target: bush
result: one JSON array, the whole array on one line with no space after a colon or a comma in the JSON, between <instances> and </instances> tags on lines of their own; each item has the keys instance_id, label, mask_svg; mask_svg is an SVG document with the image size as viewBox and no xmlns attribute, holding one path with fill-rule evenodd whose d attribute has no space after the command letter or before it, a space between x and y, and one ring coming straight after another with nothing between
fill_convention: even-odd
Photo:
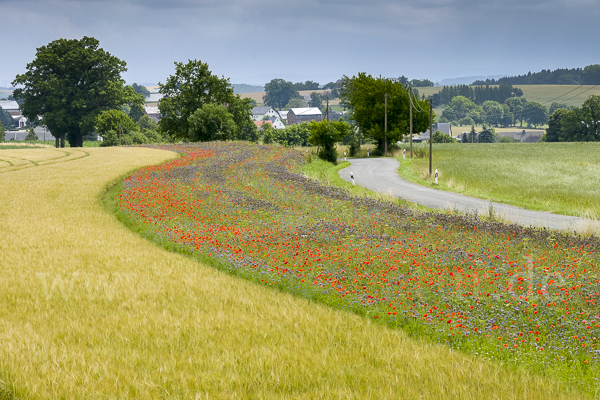
<instances>
[{"instance_id":1,"label":"bush","mask_svg":"<svg viewBox=\"0 0 600 400\"><path fill-rule=\"evenodd\" d=\"M433 143L454 143L458 142L455 139L448 135L438 130L432 136Z\"/></svg>"},{"instance_id":2,"label":"bush","mask_svg":"<svg viewBox=\"0 0 600 400\"><path fill-rule=\"evenodd\" d=\"M33 127L31 129L30 127L28 134L25 139L27 141L39 140L38 139L37 133L36 135Z\"/></svg>"},{"instance_id":3,"label":"bush","mask_svg":"<svg viewBox=\"0 0 600 400\"><path fill-rule=\"evenodd\" d=\"M358 141L358 137L357 139L356 134L352 134L351 137L351 139L349 145L349 155L352 157L354 157L357 153L360 147Z\"/></svg>"},{"instance_id":4,"label":"bush","mask_svg":"<svg viewBox=\"0 0 600 400\"><path fill-rule=\"evenodd\" d=\"M337 164L337 160L338 156L337 152L335 148L330 146L325 146L320 149L318 156L322 159L326 161L330 162L334 164Z\"/></svg>"}]
</instances>

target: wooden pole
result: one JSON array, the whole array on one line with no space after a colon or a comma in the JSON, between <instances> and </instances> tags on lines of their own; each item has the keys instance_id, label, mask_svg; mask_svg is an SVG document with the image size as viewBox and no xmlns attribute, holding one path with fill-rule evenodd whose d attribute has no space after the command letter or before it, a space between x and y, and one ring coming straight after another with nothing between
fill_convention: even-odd
<instances>
[{"instance_id":1,"label":"wooden pole","mask_svg":"<svg viewBox=\"0 0 600 400\"><path fill-rule=\"evenodd\" d=\"M410 142L410 156L412 159L413 155L413 108L412 103L413 99L412 94L412 87L409 87L409 113L410 119L409 117L410 122L409 126L410 126L409 130Z\"/></svg>"},{"instance_id":2,"label":"wooden pole","mask_svg":"<svg viewBox=\"0 0 600 400\"><path fill-rule=\"evenodd\" d=\"M388 95L389 94L385 93L384 98L385 117L384 118L384 156L387 157L387 105Z\"/></svg>"},{"instance_id":3,"label":"wooden pole","mask_svg":"<svg viewBox=\"0 0 600 400\"><path fill-rule=\"evenodd\" d=\"M432 145L433 137L432 126L433 128L432 121L432 101L431 97L429 101L430 111L430 128L429 151L429 173L430 177L432 173Z\"/></svg>"}]
</instances>

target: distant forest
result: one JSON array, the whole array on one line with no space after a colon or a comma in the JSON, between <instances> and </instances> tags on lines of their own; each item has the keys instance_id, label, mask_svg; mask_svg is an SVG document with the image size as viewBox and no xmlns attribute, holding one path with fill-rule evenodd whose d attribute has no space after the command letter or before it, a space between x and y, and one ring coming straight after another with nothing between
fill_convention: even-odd
<instances>
[{"instance_id":1,"label":"distant forest","mask_svg":"<svg viewBox=\"0 0 600 400\"><path fill-rule=\"evenodd\" d=\"M504 77L497 79L475 80L472 85L497 85L501 83L506 83L514 85L536 85L545 84L568 85L600 85L600 65L590 65L584 68L563 69L549 70L545 69L539 72L529 72L528 74L509 77Z\"/></svg>"}]
</instances>

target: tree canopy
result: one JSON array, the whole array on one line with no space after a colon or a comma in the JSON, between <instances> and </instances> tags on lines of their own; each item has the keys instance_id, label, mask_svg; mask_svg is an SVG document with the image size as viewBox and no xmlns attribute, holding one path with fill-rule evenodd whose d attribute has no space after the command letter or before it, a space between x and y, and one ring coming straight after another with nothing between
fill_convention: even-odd
<instances>
[{"instance_id":1,"label":"tree canopy","mask_svg":"<svg viewBox=\"0 0 600 400\"><path fill-rule=\"evenodd\" d=\"M442 113L442 117L450 121L455 121L467 117L473 118L475 124L482 123L484 111L482 107L477 105L466 97L462 96L455 96L450 102L446 108Z\"/></svg>"},{"instance_id":2,"label":"tree canopy","mask_svg":"<svg viewBox=\"0 0 600 400\"><path fill-rule=\"evenodd\" d=\"M538 125L543 125L547 123L548 119L548 111L546 107L540 103L532 101L527 101L523 110L523 114L525 118L529 125L533 125L535 127Z\"/></svg>"},{"instance_id":3,"label":"tree canopy","mask_svg":"<svg viewBox=\"0 0 600 400\"><path fill-rule=\"evenodd\" d=\"M136 84L137 83L134 83L131 85L135 92L144 96L144 98L146 98L150 97L150 92L145 86Z\"/></svg>"},{"instance_id":4,"label":"tree canopy","mask_svg":"<svg viewBox=\"0 0 600 400\"><path fill-rule=\"evenodd\" d=\"M246 133L250 131L253 123L250 117L252 107L249 99L241 99L239 95L235 94L233 88L228 79L212 74L207 64L197 60L190 60L186 63L175 62L176 72L168 78L164 84L159 83L159 92L164 95L159 104L159 109L162 117L159 123L159 128L162 133L175 139L190 140L198 140L199 136L195 136L197 132L191 128L190 119L194 113L206 104L213 104L223 106L232 117L235 124L233 138L244 139Z\"/></svg>"},{"instance_id":5,"label":"tree canopy","mask_svg":"<svg viewBox=\"0 0 600 400\"><path fill-rule=\"evenodd\" d=\"M496 137L493 130L484 126L484 129L479 133L478 138L478 142L481 143L495 143L496 141Z\"/></svg>"},{"instance_id":6,"label":"tree canopy","mask_svg":"<svg viewBox=\"0 0 600 400\"><path fill-rule=\"evenodd\" d=\"M549 127L546 132L546 141L551 142L560 141L564 142L577 141L600 141L600 96L596 95L592 95L585 101L581 107L575 107L571 110L562 109L558 109L549 117Z\"/></svg>"},{"instance_id":7,"label":"tree canopy","mask_svg":"<svg viewBox=\"0 0 600 400\"><path fill-rule=\"evenodd\" d=\"M224 105L211 103L205 103L202 107L195 111L189 120L189 129L188 138L193 141L205 141L228 140L233 139L236 131L236 125L233 116Z\"/></svg>"},{"instance_id":8,"label":"tree canopy","mask_svg":"<svg viewBox=\"0 0 600 400\"><path fill-rule=\"evenodd\" d=\"M134 132L139 132L139 126L124 111L118 110L108 110L101 113L96 120L96 132L103 138L102 146L112 146L133 144L129 137Z\"/></svg>"},{"instance_id":9,"label":"tree canopy","mask_svg":"<svg viewBox=\"0 0 600 400\"><path fill-rule=\"evenodd\" d=\"M301 98L297 97L289 100L289 101L285 106L284 108L288 109L295 108L301 108L306 107L306 102Z\"/></svg>"},{"instance_id":10,"label":"tree canopy","mask_svg":"<svg viewBox=\"0 0 600 400\"><path fill-rule=\"evenodd\" d=\"M352 126L348 123L344 121L312 121L309 126L310 134L308 141L314 146L320 146L321 148L318 155L323 159L330 162L335 163L337 162L337 154L335 150L334 145L352 132Z\"/></svg>"},{"instance_id":11,"label":"tree canopy","mask_svg":"<svg viewBox=\"0 0 600 400\"><path fill-rule=\"evenodd\" d=\"M309 80L305 82L299 82L294 84L294 88L298 91L307 90L318 90L319 88L319 83L312 81Z\"/></svg>"},{"instance_id":12,"label":"tree canopy","mask_svg":"<svg viewBox=\"0 0 600 400\"><path fill-rule=\"evenodd\" d=\"M274 79L265 85L265 94L263 97L264 104L268 106L281 109L288 104L291 99L300 97L298 91L292 82L286 81L283 79Z\"/></svg>"},{"instance_id":13,"label":"tree canopy","mask_svg":"<svg viewBox=\"0 0 600 400\"><path fill-rule=\"evenodd\" d=\"M323 104L323 98L320 94L316 92L312 92L310 95L311 99L308 103L309 107L314 107L319 108L322 112L326 109L325 108Z\"/></svg>"},{"instance_id":14,"label":"tree canopy","mask_svg":"<svg viewBox=\"0 0 600 400\"><path fill-rule=\"evenodd\" d=\"M71 147L82 147L83 137L86 133L93 131L97 116L103 111L117 108L124 104L136 105L140 107L144 100L130 86L126 86L121 74L126 71L126 63L100 48L98 39L84 36L81 40L59 39L37 49L35 59L27 65L27 72L16 77L12 84L19 87L13 93L15 98L22 100L21 111L30 120L37 120L37 116L42 116L41 124L46 125L55 137L68 140Z\"/></svg>"},{"instance_id":15,"label":"tree canopy","mask_svg":"<svg viewBox=\"0 0 600 400\"><path fill-rule=\"evenodd\" d=\"M364 136L376 140L380 149L385 148L385 141L389 144L402 139L404 135L409 134L409 104L410 104L408 87L395 80L374 77L363 72L351 78L346 76L342 77L340 100L350 111L350 119L354 120ZM425 132L429 127L429 103L425 100L420 100L415 97L412 102L415 106L413 114L413 132ZM387 134L385 130L385 94L388 94L387 125Z\"/></svg>"},{"instance_id":16,"label":"tree canopy","mask_svg":"<svg viewBox=\"0 0 600 400\"><path fill-rule=\"evenodd\" d=\"M0 124L1 124L7 129L9 129L15 126L16 124L10 113L4 110L0 106Z\"/></svg>"}]
</instances>

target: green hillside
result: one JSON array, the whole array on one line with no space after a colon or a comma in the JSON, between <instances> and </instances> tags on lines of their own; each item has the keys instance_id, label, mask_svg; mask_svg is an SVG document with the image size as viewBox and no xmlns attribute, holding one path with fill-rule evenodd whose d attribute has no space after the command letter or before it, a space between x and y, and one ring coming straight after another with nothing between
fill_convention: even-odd
<instances>
[{"instance_id":1,"label":"green hillside","mask_svg":"<svg viewBox=\"0 0 600 400\"><path fill-rule=\"evenodd\" d=\"M592 85L576 86L578 85L512 85L523 90L523 96L529 101L534 101L542 103L548 107L554 102L565 103L570 106L581 106L586 99L592 95L600 95L600 86ZM429 96L440 91L442 87L425 87L421 88L416 88L420 95Z\"/></svg>"}]
</instances>

